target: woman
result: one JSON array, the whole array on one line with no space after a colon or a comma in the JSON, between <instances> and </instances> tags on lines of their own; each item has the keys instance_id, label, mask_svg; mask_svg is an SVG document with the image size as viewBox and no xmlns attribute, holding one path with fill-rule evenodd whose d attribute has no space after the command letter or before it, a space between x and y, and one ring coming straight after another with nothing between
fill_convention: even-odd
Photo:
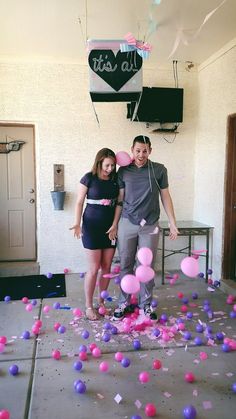
<instances>
[{"instance_id":1,"label":"woman","mask_svg":"<svg viewBox=\"0 0 236 419\"><path fill-rule=\"evenodd\" d=\"M99 283L99 289L100 293L108 288L109 279L103 277L104 274L109 274L112 261L115 251L116 243L117 225L113 224L115 209L119 192L119 189L116 176L116 157L114 152L107 148L102 148L97 154L91 172L85 174L80 181L78 195L76 204L75 223L71 230L74 230L74 236L78 238L82 238L83 245L86 250L88 261L88 269L85 278L84 287L85 295L86 317L90 320L97 320L99 316L93 305L93 298L98 272L101 268L101 277ZM87 197L87 205L83 214L83 207L85 199ZM100 296L100 304L104 300ZM82 230L81 227L81 217L82 219Z\"/></svg>"}]
</instances>

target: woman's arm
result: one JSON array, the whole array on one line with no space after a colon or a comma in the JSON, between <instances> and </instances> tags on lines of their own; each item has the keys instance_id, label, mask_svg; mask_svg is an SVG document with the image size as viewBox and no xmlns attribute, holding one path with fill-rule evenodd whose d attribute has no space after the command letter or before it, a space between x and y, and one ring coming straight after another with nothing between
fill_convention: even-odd
<instances>
[{"instance_id":1,"label":"woman's arm","mask_svg":"<svg viewBox=\"0 0 236 419\"><path fill-rule=\"evenodd\" d=\"M74 237L80 238L81 236L81 220L83 211L83 207L86 195L87 195L88 188L85 185L81 184L80 184L78 189L78 193L76 202L75 213L75 221L74 225L70 228L70 230L74 230Z\"/></svg>"},{"instance_id":2,"label":"woman's arm","mask_svg":"<svg viewBox=\"0 0 236 419\"><path fill-rule=\"evenodd\" d=\"M169 238L172 240L174 240L178 237L177 236L179 233L178 229L176 225L176 222L174 210L172 199L170 195L168 187L160 190L161 200L165 211L169 220L170 232Z\"/></svg>"},{"instance_id":3,"label":"woman's arm","mask_svg":"<svg viewBox=\"0 0 236 419\"><path fill-rule=\"evenodd\" d=\"M124 189L120 189L119 192L119 194L117 200L117 205L116 205L114 217L112 225L107 232L108 236L109 234L109 239L112 240L116 238L117 236L117 232L118 224L122 210L123 201L124 195Z\"/></svg>"}]
</instances>

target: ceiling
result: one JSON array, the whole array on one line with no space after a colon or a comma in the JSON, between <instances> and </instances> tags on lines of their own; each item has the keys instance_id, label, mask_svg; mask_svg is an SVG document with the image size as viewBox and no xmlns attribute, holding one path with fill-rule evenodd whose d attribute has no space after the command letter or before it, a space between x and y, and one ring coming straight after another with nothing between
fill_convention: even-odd
<instances>
[{"instance_id":1,"label":"ceiling","mask_svg":"<svg viewBox=\"0 0 236 419\"><path fill-rule=\"evenodd\" d=\"M128 32L133 33L136 38L150 43L152 47L151 55L148 61L151 66L168 60L189 61L200 64L230 41L236 37L236 0L19 0L0 0L0 61L18 60L29 61L83 62L87 62L86 39L123 39Z\"/></svg>"}]
</instances>

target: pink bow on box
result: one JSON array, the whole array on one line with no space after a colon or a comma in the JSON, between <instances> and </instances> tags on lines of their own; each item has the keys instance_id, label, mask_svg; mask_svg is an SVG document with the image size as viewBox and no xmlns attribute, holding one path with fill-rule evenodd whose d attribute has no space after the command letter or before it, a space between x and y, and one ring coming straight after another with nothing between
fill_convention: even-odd
<instances>
[{"instance_id":1,"label":"pink bow on box","mask_svg":"<svg viewBox=\"0 0 236 419\"><path fill-rule=\"evenodd\" d=\"M140 41L137 41L133 35L129 32L124 37L127 42L128 43L124 43L120 44L120 48L121 52L124 52L137 51L138 54L144 59L145 59L149 58L150 52L152 47L151 46L149 43Z\"/></svg>"}]
</instances>

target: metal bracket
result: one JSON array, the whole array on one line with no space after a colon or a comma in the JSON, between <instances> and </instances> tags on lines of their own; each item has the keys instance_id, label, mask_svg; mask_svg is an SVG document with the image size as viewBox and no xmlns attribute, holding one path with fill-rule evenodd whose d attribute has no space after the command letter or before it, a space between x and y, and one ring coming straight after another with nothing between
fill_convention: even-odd
<instances>
[{"instance_id":1,"label":"metal bracket","mask_svg":"<svg viewBox=\"0 0 236 419\"><path fill-rule=\"evenodd\" d=\"M64 165L62 164L54 164L53 168L54 174L54 191L64 191Z\"/></svg>"},{"instance_id":2,"label":"metal bracket","mask_svg":"<svg viewBox=\"0 0 236 419\"><path fill-rule=\"evenodd\" d=\"M17 141L12 141L8 143L4 142L0 142L0 153L2 153L6 154L12 151L19 151L21 146L26 143L24 142L26 141L19 140L15 140Z\"/></svg>"}]
</instances>

